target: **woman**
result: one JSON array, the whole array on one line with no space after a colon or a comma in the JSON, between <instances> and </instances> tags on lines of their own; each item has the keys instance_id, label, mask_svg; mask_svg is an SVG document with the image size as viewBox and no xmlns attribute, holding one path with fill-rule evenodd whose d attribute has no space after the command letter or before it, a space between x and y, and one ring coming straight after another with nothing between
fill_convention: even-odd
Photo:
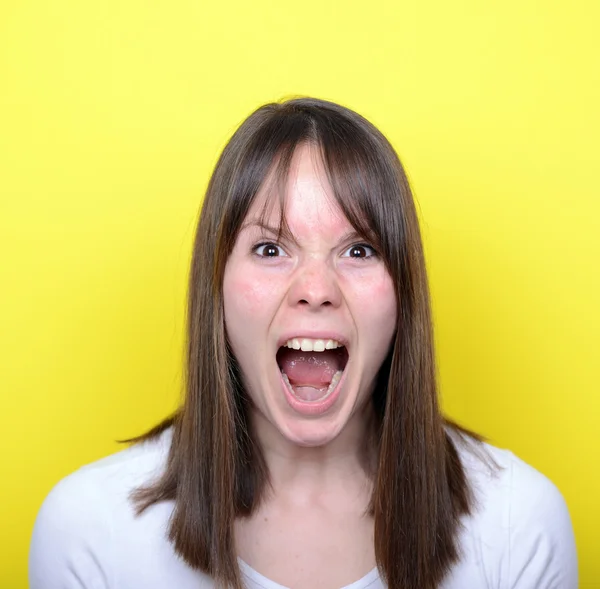
<instances>
[{"instance_id":1,"label":"woman","mask_svg":"<svg viewBox=\"0 0 600 589\"><path fill-rule=\"evenodd\" d=\"M299 99L261 107L242 124L223 151L210 182L198 225L189 288L186 398L182 409L126 450L77 471L57 485L46 500L37 519L30 554L31 589L72 588L200 588L204 587L324 589L389 587L396 589L547 588L576 589L577 571L573 536L567 508L552 483L507 451L492 448L442 418L437 404L433 341L426 272L416 213L407 179L394 150L380 132L359 115L336 104L314 99Z\"/></svg>"}]
</instances>

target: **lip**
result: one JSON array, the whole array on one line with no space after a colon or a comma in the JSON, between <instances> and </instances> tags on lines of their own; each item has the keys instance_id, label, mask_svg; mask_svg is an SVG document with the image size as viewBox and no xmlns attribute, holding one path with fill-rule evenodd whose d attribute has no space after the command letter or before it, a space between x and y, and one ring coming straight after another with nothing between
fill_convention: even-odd
<instances>
[{"instance_id":1,"label":"lip","mask_svg":"<svg viewBox=\"0 0 600 589\"><path fill-rule=\"evenodd\" d=\"M347 370L350 359L348 353L348 361L344 369L341 377L335 389L324 400L313 402L309 402L301 401L291 393L283 379L281 371L278 369L280 385L282 387L286 400L291 408L298 413L305 416L319 416L325 413L335 404L339 397L347 376ZM334 340L338 342L348 350L349 338L336 331L314 330L290 330L279 337L276 352L290 340L295 338L300 339L305 338L309 339Z\"/></svg>"},{"instance_id":2,"label":"lip","mask_svg":"<svg viewBox=\"0 0 600 589\"><path fill-rule=\"evenodd\" d=\"M324 400L313 402L309 402L301 401L290 392L280 372L279 374L280 384L284 392L284 395L291 408L298 413L305 416L319 416L326 413L336 402L340 396L342 387L346 381L347 371L345 368L340 379L334 390Z\"/></svg>"}]
</instances>

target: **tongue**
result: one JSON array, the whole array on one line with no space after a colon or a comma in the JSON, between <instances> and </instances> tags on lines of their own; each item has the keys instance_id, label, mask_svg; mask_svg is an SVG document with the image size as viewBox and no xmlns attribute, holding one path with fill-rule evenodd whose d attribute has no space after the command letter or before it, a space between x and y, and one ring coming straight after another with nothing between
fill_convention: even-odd
<instances>
[{"instance_id":1,"label":"tongue","mask_svg":"<svg viewBox=\"0 0 600 589\"><path fill-rule=\"evenodd\" d=\"M303 400L312 401L324 396L336 372L343 369L343 352L339 349L320 352L304 352L283 347L278 354L278 363L283 373L285 373L296 395Z\"/></svg>"}]
</instances>

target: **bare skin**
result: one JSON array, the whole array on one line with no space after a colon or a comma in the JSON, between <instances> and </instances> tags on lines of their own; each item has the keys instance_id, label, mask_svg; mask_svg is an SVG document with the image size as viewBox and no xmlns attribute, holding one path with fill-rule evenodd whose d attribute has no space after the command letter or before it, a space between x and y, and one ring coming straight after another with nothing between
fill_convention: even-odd
<instances>
[{"instance_id":1,"label":"bare skin","mask_svg":"<svg viewBox=\"0 0 600 589\"><path fill-rule=\"evenodd\" d=\"M376 566L373 545L373 520L367 513L372 487L371 481L365 472L362 442L366 439L365 425L368 421L366 416L358 415L346 427L337 439L325 447L313 448L311 454L280 446L276 436L270 436L262 429L261 441L271 476L271 489L259 510L250 518L238 520L236 527L236 538L239 557L262 575L279 584L292 589L339 589L360 579Z\"/></svg>"},{"instance_id":2,"label":"bare skin","mask_svg":"<svg viewBox=\"0 0 600 589\"><path fill-rule=\"evenodd\" d=\"M365 488L350 490L339 482L324 490L322 484L308 496L306 484L279 493L268 502L250 519L238 523L237 532L238 553L241 558L261 574L280 585L294 589L339 589L365 576L375 565L373 545L373 523L371 519L363 516L364 507L369 499Z\"/></svg>"}]
</instances>

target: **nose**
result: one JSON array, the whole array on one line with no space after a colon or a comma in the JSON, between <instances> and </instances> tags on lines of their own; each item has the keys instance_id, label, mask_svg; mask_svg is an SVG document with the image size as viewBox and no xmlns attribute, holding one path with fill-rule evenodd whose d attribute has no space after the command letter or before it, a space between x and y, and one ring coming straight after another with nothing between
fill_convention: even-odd
<instances>
[{"instance_id":1,"label":"nose","mask_svg":"<svg viewBox=\"0 0 600 589\"><path fill-rule=\"evenodd\" d=\"M297 268L289 292L289 303L293 306L304 306L309 309L317 310L326 307L338 307L342 300L342 294L335 271L326 261L312 259L304 262L301 266Z\"/></svg>"}]
</instances>

